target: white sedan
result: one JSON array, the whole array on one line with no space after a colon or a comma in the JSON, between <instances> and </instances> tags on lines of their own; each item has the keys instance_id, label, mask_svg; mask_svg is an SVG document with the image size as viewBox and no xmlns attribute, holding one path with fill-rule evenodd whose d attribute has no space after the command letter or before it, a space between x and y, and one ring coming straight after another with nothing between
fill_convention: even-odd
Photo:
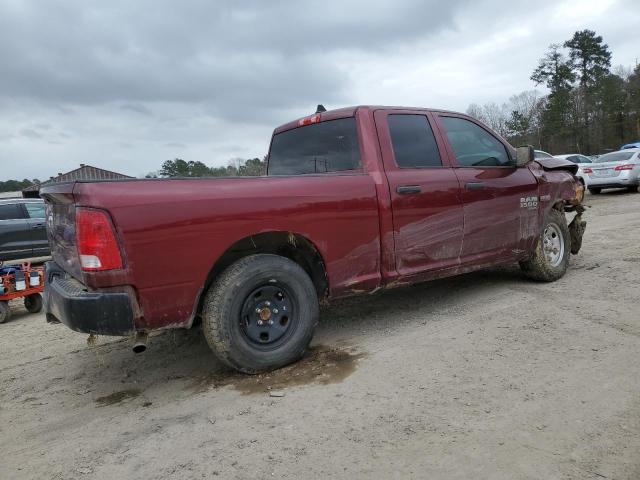
<instances>
[{"instance_id":1,"label":"white sedan","mask_svg":"<svg viewBox=\"0 0 640 480\"><path fill-rule=\"evenodd\" d=\"M613 152L600 156L597 161L584 169L588 177L588 190L593 194L599 194L603 189L614 188L625 188L630 192L638 192L640 187L640 148L630 148L624 150Z\"/></svg>"},{"instance_id":2,"label":"white sedan","mask_svg":"<svg viewBox=\"0 0 640 480\"><path fill-rule=\"evenodd\" d=\"M593 161L588 157L584 155L580 154L563 154L561 155L555 155L555 158L563 159L568 160L574 163L578 164L579 169L576 175L581 181L584 186L588 186L589 182L589 175L585 172L585 168L589 168Z\"/></svg>"}]
</instances>

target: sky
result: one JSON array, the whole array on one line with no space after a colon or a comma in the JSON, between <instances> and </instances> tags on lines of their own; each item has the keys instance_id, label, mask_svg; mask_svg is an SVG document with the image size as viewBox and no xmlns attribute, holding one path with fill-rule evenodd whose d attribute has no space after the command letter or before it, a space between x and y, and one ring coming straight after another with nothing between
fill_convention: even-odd
<instances>
[{"instance_id":1,"label":"sky","mask_svg":"<svg viewBox=\"0 0 640 480\"><path fill-rule=\"evenodd\" d=\"M123 0L97 1L33 0L0 0L0 180L31 178L46 179L84 163L138 177L159 169L164 160L178 158L203 162L211 167L225 165L233 158L264 157L274 127L313 112L320 102L329 109L361 104L420 106L465 111L470 103L503 102L516 93L535 88L529 77L550 43L563 43L577 30L588 28L603 36L613 54L612 65L635 66L640 59L640 2L636 0L448 0L351 0L295 1Z\"/></svg>"}]
</instances>

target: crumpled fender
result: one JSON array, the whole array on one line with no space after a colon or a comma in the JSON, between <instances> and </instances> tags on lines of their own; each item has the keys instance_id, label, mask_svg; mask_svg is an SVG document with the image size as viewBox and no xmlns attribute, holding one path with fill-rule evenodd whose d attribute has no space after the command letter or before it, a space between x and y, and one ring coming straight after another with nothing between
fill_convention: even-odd
<instances>
[{"instance_id":1,"label":"crumpled fender","mask_svg":"<svg viewBox=\"0 0 640 480\"><path fill-rule=\"evenodd\" d=\"M550 171L561 170L567 171L574 175L577 173L579 168L578 165L570 161L556 158L551 159L544 158L546 159L539 159L533 160L537 163L546 171Z\"/></svg>"},{"instance_id":2,"label":"crumpled fender","mask_svg":"<svg viewBox=\"0 0 640 480\"><path fill-rule=\"evenodd\" d=\"M581 217L585 210L581 203L584 190L573 173L579 167L571 162L558 159L544 159L533 162L529 165L529 169L537 179L539 192L540 210L540 224L541 226L546 212L553 208L558 208L566 212L575 212L576 215L568 227L571 239L571 253L575 255L581 250L583 236L588 223Z\"/></svg>"}]
</instances>

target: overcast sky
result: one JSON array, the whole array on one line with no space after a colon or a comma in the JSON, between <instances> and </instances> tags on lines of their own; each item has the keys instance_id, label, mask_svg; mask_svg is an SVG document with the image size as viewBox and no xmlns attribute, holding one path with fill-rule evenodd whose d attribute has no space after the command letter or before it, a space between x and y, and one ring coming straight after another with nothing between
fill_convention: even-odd
<instances>
[{"instance_id":1,"label":"overcast sky","mask_svg":"<svg viewBox=\"0 0 640 480\"><path fill-rule=\"evenodd\" d=\"M274 126L313 112L319 102L330 108L366 103L438 107L464 111L471 102L503 101L515 93L535 87L528 77L550 43L562 43L578 29L591 28L604 37L613 52L613 65L633 66L640 55L640 2L636 0L485 0L310 1L206 1L111 0L107 1L0 0L0 179L47 178L86 163L136 176L158 169L164 160L177 157L222 166L234 157L264 156Z\"/></svg>"}]
</instances>

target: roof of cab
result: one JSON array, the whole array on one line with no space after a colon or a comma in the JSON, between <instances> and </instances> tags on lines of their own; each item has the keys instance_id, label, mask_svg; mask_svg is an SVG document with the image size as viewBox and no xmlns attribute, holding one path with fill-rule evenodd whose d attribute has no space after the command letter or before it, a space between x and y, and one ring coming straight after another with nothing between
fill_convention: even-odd
<instances>
[{"instance_id":1,"label":"roof of cab","mask_svg":"<svg viewBox=\"0 0 640 480\"><path fill-rule=\"evenodd\" d=\"M321 121L325 121L354 116L357 111L362 109L366 109L374 111L379 110L405 110L426 111L446 113L460 113L445 110L420 107L391 106L377 105L359 105L330 110L318 114L321 116ZM316 112L311 112L310 114L278 126L274 131L275 134L298 127L300 126L299 122L303 119L311 117L317 114Z\"/></svg>"}]
</instances>

